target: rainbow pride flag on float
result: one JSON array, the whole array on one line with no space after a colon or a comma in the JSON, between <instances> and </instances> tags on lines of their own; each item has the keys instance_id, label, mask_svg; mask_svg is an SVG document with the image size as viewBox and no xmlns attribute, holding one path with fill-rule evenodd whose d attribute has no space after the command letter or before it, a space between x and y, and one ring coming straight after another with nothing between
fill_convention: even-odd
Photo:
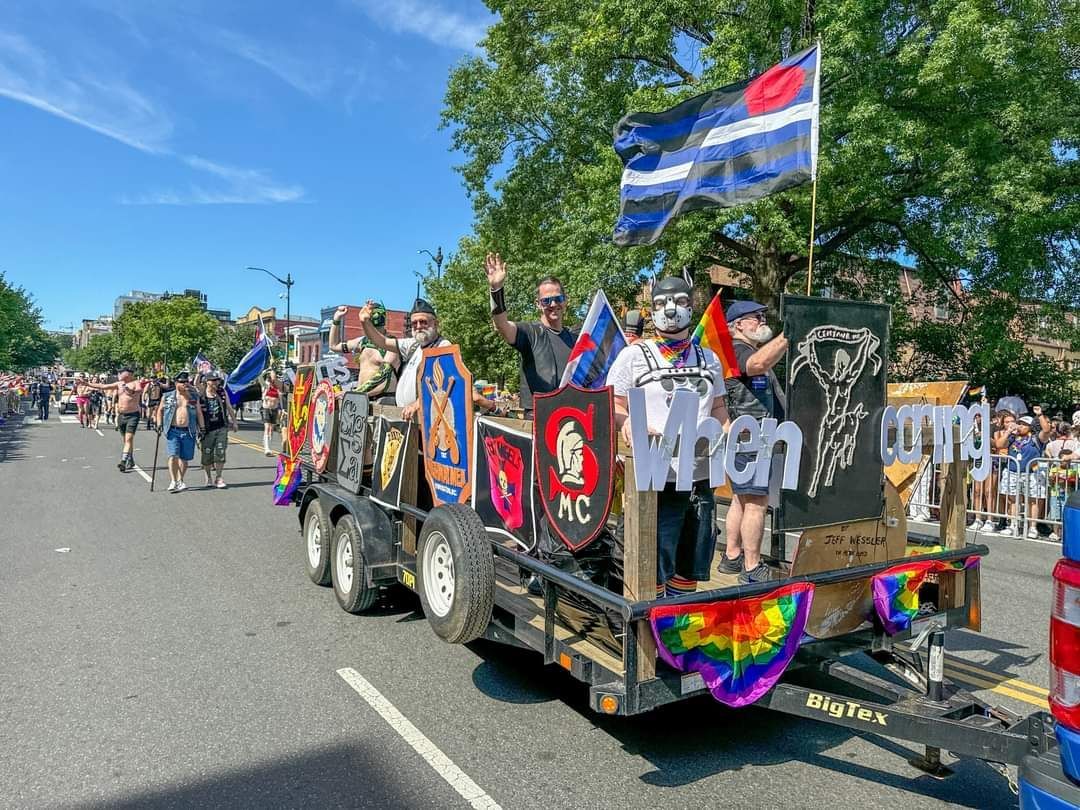
<instances>
[{"instance_id":1,"label":"rainbow pride flag on float","mask_svg":"<svg viewBox=\"0 0 1080 810\"><path fill-rule=\"evenodd\" d=\"M963 570L977 566L979 562L979 556L972 556L965 559L948 562L938 560L906 563L901 563L873 576L871 585L875 610L886 632L891 635L907 629L919 610L919 590L929 574Z\"/></svg>"},{"instance_id":2,"label":"rainbow pride flag on float","mask_svg":"<svg viewBox=\"0 0 1080 810\"><path fill-rule=\"evenodd\" d=\"M291 459L280 453L278 459L278 468L273 490L273 504L279 506L290 506L292 502L292 496L298 487L302 476L302 470L299 457Z\"/></svg>"},{"instance_id":3,"label":"rainbow pride flag on float","mask_svg":"<svg viewBox=\"0 0 1080 810\"><path fill-rule=\"evenodd\" d=\"M658 606L652 609L649 616L659 655L669 665L682 672L699 672L713 696L727 706L740 707L754 703L776 684L799 647L811 606L814 586L804 582L783 586L763 596L701 604Z\"/></svg>"},{"instance_id":4,"label":"rainbow pride flag on float","mask_svg":"<svg viewBox=\"0 0 1080 810\"><path fill-rule=\"evenodd\" d=\"M714 352L722 364L725 380L739 376L738 364L731 335L727 323L720 296L716 294L702 316L692 336L693 342Z\"/></svg>"}]
</instances>

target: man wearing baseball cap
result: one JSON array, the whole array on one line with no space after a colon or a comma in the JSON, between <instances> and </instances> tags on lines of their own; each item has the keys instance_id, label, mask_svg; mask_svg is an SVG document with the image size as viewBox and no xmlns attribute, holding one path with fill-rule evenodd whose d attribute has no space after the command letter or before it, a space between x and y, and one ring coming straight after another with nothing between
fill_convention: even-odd
<instances>
[{"instance_id":1,"label":"man wearing baseball cap","mask_svg":"<svg viewBox=\"0 0 1080 810\"><path fill-rule=\"evenodd\" d=\"M190 383L188 372L179 372L174 379L174 388L163 395L155 416L155 425L166 434L170 479L169 492L181 492L188 488L183 478L194 455L196 436L204 430L203 413L198 407L196 391Z\"/></svg>"},{"instance_id":2,"label":"man wearing baseball cap","mask_svg":"<svg viewBox=\"0 0 1080 810\"><path fill-rule=\"evenodd\" d=\"M785 405L782 389L772 370L788 349L788 340L782 335L775 336L766 322L767 306L753 301L735 301L727 307L726 318L733 341L740 376L727 381L727 406L732 420L745 414L760 420L764 418L782 419ZM755 487L752 481L745 484L732 484L733 499L726 516L726 547L718 567L721 573L738 574L740 584L772 580L772 570L762 562L760 552L768 501L768 487ZM736 463L742 468L753 458L753 454L737 454Z\"/></svg>"},{"instance_id":3,"label":"man wearing baseball cap","mask_svg":"<svg viewBox=\"0 0 1080 810\"><path fill-rule=\"evenodd\" d=\"M201 441L201 459L206 478L205 487L225 488L226 484L223 479L223 470L226 459L229 427L237 429L235 414L221 383L221 375L215 371L211 371L205 376L206 386L205 392L199 396L199 408L202 414L203 429Z\"/></svg>"},{"instance_id":4,"label":"man wearing baseball cap","mask_svg":"<svg viewBox=\"0 0 1080 810\"><path fill-rule=\"evenodd\" d=\"M1020 500L1025 498L1030 510L1028 536L1033 539L1038 537L1036 522L1042 518L1047 492L1047 474L1045 469L1040 469L1035 460L1045 455L1045 449L1051 433L1051 423L1040 405L1033 408L1034 415L1021 416L995 439L995 452L1005 452L1009 457L1007 473L1002 475L1002 488L1009 496L1012 532L1016 537L1021 534L1021 525L1018 517Z\"/></svg>"}]
</instances>

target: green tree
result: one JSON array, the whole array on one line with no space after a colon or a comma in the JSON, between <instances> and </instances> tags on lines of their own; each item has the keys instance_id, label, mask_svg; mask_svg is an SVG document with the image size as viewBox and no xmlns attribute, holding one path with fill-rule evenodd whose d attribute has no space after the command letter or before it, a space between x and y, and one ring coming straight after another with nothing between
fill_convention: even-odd
<instances>
[{"instance_id":1,"label":"green tree","mask_svg":"<svg viewBox=\"0 0 1080 810\"><path fill-rule=\"evenodd\" d=\"M156 362L164 361L168 369L187 368L195 354L211 344L219 328L218 322L201 308L199 302L192 298L181 296L164 300L129 304L114 322L113 329L122 356L129 358L145 370L151 368Z\"/></svg>"},{"instance_id":2,"label":"green tree","mask_svg":"<svg viewBox=\"0 0 1080 810\"><path fill-rule=\"evenodd\" d=\"M72 368L95 373L115 372L127 362L121 352L121 348L115 335L110 333L91 336L87 346L78 350L77 358L79 365L73 365Z\"/></svg>"},{"instance_id":3,"label":"green tree","mask_svg":"<svg viewBox=\"0 0 1080 810\"><path fill-rule=\"evenodd\" d=\"M243 324L236 327L220 326L213 340L206 350L207 357L227 375L234 369L253 346L256 327L252 324Z\"/></svg>"},{"instance_id":4,"label":"green tree","mask_svg":"<svg viewBox=\"0 0 1080 810\"><path fill-rule=\"evenodd\" d=\"M944 297L954 279L966 290L964 322L996 296L1044 300L1075 307L1080 301L1080 165L1077 161L1080 52L1077 17L1055 0L1005 4L973 0L836 0L814 3L790 0L724 0L704 4L690 0L595 0L591 2L487 0L499 17L483 42L484 54L459 63L448 80L443 118L465 160L460 169L475 210L475 255L498 248L511 264L514 295L548 272L565 277L574 296L603 287L614 301L625 300L644 274L691 268L701 280L703 267L717 262L748 275L755 298L774 305L781 291L805 289L812 189L806 185L739 208L702 210L676 219L655 245L618 249L609 240L617 214L620 162L612 148L611 128L628 111L665 109L688 97L751 75L821 37L823 54L819 178L815 229L815 282L830 285L855 263L878 298L887 257L904 257ZM1014 349L1010 329L997 333L1004 357ZM472 264L448 269L448 274L481 272ZM980 364L969 351L964 359L975 372Z\"/></svg>"},{"instance_id":5,"label":"green tree","mask_svg":"<svg viewBox=\"0 0 1080 810\"><path fill-rule=\"evenodd\" d=\"M59 345L41 329L41 315L32 298L23 288L11 285L0 272L0 370L19 371L53 362L59 354Z\"/></svg>"}]
</instances>

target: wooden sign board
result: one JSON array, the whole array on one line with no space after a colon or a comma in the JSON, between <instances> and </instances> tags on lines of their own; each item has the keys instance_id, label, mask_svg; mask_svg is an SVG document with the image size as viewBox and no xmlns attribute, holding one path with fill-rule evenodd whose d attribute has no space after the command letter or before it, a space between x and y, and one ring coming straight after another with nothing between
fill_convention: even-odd
<instances>
[{"instance_id":1,"label":"wooden sign board","mask_svg":"<svg viewBox=\"0 0 1080 810\"><path fill-rule=\"evenodd\" d=\"M934 405L955 405L959 403L968 388L968 383L961 381L926 382L888 383L887 388L887 404L895 406L929 404ZM923 459L918 462L904 463L898 461L885 468L886 477L899 491L901 500L906 505L910 500Z\"/></svg>"},{"instance_id":2,"label":"wooden sign board","mask_svg":"<svg viewBox=\"0 0 1080 810\"><path fill-rule=\"evenodd\" d=\"M902 558L906 553L907 530L905 511L895 487L885 482L885 508L882 518L813 528L804 531L799 540L791 568L791 576L841 569ZM805 631L816 638L828 638L851 632L866 621L873 611L869 578L855 581L816 587L811 611Z\"/></svg>"}]
</instances>

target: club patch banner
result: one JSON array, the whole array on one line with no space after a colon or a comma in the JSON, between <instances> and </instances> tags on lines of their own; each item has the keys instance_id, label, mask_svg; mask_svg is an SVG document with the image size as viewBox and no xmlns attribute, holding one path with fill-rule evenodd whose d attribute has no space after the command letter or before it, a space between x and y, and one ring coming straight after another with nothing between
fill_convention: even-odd
<instances>
[{"instance_id":1,"label":"club patch banner","mask_svg":"<svg viewBox=\"0 0 1080 810\"><path fill-rule=\"evenodd\" d=\"M336 429L338 440L337 471L338 483L355 494L359 494L361 488L365 453L368 440L368 419L370 404L367 395L349 392L343 395L339 403Z\"/></svg>"},{"instance_id":2,"label":"club patch banner","mask_svg":"<svg viewBox=\"0 0 1080 810\"><path fill-rule=\"evenodd\" d=\"M568 385L550 394L539 395L534 398L534 417L533 428L536 464L542 507L551 529L571 551L578 551L592 541L604 527L611 508L614 489L615 454L612 393L610 386L595 391Z\"/></svg>"},{"instance_id":3,"label":"club patch banner","mask_svg":"<svg viewBox=\"0 0 1080 810\"><path fill-rule=\"evenodd\" d=\"M372 473L371 499L389 508L396 509L400 506L403 471L412 427L412 421L392 420L379 416L376 421L375 432L376 448Z\"/></svg>"},{"instance_id":4,"label":"club patch banner","mask_svg":"<svg viewBox=\"0 0 1080 810\"><path fill-rule=\"evenodd\" d=\"M472 375L464 365L457 346L424 349L423 359L417 373L417 384L421 405L422 444L425 473L434 504L469 503L472 489L471 453L473 424Z\"/></svg>"},{"instance_id":5,"label":"club patch banner","mask_svg":"<svg viewBox=\"0 0 1080 810\"><path fill-rule=\"evenodd\" d=\"M311 399L309 423L310 427L310 456L316 472L320 474L326 470L330 456L333 439L335 399L332 384L326 379L317 384Z\"/></svg>"},{"instance_id":6,"label":"club patch banner","mask_svg":"<svg viewBox=\"0 0 1080 810\"><path fill-rule=\"evenodd\" d=\"M804 436L798 488L781 492L781 523L786 530L878 518L883 508L883 467L878 450L881 418L885 405L890 310L888 306L830 299L783 296L781 308L785 334L790 342L787 354L787 418L798 425Z\"/></svg>"},{"instance_id":7,"label":"club patch banner","mask_svg":"<svg viewBox=\"0 0 1080 810\"><path fill-rule=\"evenodd\" d=\"M533 465L533 443L531 434L516 431L484 418L477 418L475 427L473 453L474 483L472 505L486 528L512 539L525 550L532 550L536 543Z\"/></svg>"},{"instance_id":8,"label":"club patch banner","mask_svg":"<svg viewBox=\"0 0 1080 810\"><path fill-rule=\"evenodd\" d=\"M310 398L314 387L314 372L311 366L304 366L296 369L295 379L292 392L289 400L289 407L287 416L288 424L288 448L290 458L295 459L299 457L309 437Z\"/></svg>"}]
</instances>

